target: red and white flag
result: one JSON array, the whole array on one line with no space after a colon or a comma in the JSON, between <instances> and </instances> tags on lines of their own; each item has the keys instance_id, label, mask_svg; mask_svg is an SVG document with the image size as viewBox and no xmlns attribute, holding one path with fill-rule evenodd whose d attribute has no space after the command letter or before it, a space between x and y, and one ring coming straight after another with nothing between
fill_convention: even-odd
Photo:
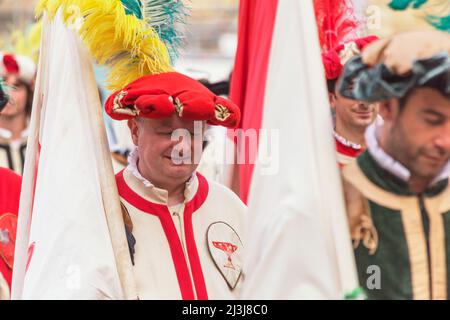
<instances>
[{"instance_id":1,"label":"red and white flag","mask_svg":"<svg viewBox=\"0 0 450 320\"><path fill-rule=\"evenodd\" d=\"M257 131L261 128L263 111L264 97L273 31L277 9L277 1L271 0L241 0L239 6L238 44L230 89L230 99L240 107L242 116L240 126L242 130L253 129ZM251 148L243 139L239 139L236 144L243 159L235 169L235 185L241 199L246 203L248 199L248 195L256 154L256 148Z\"/></svg>"},{"instance_id":2,"label":"red and white flag","mask_svg":"<svg viewBox=\"0 0 450 320\"><path fill-rule=\"evenodd\" d=\"M235 69L233 89L246 88L245 98L237 100L244 103L243 129L261 129L258 159L252 176L244 166L244 177L241 170L241 188L251 183L248 201L249 207L246 238L243 295L243 299L343 299L346 295L357 292L358 282L345 211L341 184L335 152L331 117L312 0L242 0L239 31L247 30L240 39L236 67L248 69L246 75Z\"/></svg>"}]
</instances>

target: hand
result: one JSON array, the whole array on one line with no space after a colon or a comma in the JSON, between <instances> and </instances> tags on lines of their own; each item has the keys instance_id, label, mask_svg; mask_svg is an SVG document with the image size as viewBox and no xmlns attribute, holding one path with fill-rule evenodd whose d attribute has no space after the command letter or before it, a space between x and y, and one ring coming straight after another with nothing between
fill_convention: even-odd
<instances>
[{"instance_id":1,"label":"hand","mask_svg":"<svg viewBox=\"0 0 450 320\"><path fill-rule=\"evenodd\" d=\"M415 60L427 59L441 52L448 52L450 55L450 34L435 30L415 31L397 34L390 37L379 40L367 46L362 55L363 62L367 65L372 66L382 63L392 72L400 76L408 74L411 70Z\"/></svg>"}]
</instances>

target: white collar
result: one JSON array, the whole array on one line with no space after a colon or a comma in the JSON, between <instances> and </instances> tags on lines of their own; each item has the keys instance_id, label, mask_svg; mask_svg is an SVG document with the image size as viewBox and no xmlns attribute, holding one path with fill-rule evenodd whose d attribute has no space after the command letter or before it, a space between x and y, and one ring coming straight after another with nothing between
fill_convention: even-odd
<instances>
[{"instance_id":1,"label":"white collar","mask_svg":"<svg viewBox=\"0 0 450 320\"><path fill-rule=\"evenodd\" d=\"M0 128L0 137L1 137L8 140L11 139L12 135L12 132L4 128ZM29 132L29 128L27 126L21 133L21 138L25 138L27 137Z\"/></svg>"},{"instance_id":2,"label":"white collar","mask_svg":"<svg viewBox=\"0 0 450 320\"><path fill-rule=\"evenodd\" d=\"M411 174L409 170L403 165L388 154L379 146L377 134L378 133L378 129L382 124L375 122L367 128L365 135L368 150L370 154L381 167L403 181L408 182L410 178ZM450 174L450 160L443 168L442 170L433 180L430 185L432 185L442 180L449 178Z\"/></svg>"},{"instance_id":3,"label":"white collar","mask_svg":"<svg viewBox=\"0 0 450 320\"><path fill-rule=\"evenodd\" d=\"M335 139L341 143L343 145L352 148L356 150L358 150L362 149L362 145L354 143L349 140L348 140L339 134L338 134L336 130L334 130L334 135Z\"/></svg>"}]
</instances>

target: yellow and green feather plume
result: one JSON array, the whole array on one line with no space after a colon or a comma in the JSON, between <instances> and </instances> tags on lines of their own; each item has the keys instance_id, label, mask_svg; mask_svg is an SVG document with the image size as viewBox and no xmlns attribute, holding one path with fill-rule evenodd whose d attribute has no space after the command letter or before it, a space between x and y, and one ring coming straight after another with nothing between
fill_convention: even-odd
<instances>
[{"instance_id":1,"label":"yellow and green feather plume","mask_svg":"<svg viewBox=\"0 0 450 320\"><path fill-rule=\"evenodd\" d=\"M107 80L108 88L114 90L119 89L142 76L172 71L171 58L171 53L167 47L169 43L161 38L161 30L153 27L151 19L145 16L148 7L138 0L41 0L36 10L37 16L41 16L46 11L50 19L54 17L60 8L65 23L77 25L80 21L81 26L78 31L86 46L99 65L106 65L109 69L109 74ZM158 0L146 1L146 4L155 6L168 1ZM175 45L170 49L175 51ZM175 29L174 24L170 28ZM174 36L179 34L173 32ZM173 4L179 1L172 1Z\"/></svg>"}]
</instances>

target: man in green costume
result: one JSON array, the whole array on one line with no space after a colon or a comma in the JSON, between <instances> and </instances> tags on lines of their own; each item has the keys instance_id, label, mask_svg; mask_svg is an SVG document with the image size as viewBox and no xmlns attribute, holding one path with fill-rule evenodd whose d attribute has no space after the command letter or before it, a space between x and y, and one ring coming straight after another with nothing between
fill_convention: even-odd
<instances>
[{"instance_id":1,"label":"man in green costume","mask_svg":"<svg viewBox=\"0 0 450 320\"><path fill-rule=\"evenodd\" d=\"M384 120L383 124L374 124L366 131L367 150L358 157L356 162L343 170L344 188L351 235L354 245L360 284L364 288L369 299L450 299L450 188L449 184L450 164L450 35L437 31L400 34L374 43L364 52L362 57L355 58L348 63L339 85L341 94L348 98L370 102L380 102L380 114Z\"/></svg>"}]
</instances>

